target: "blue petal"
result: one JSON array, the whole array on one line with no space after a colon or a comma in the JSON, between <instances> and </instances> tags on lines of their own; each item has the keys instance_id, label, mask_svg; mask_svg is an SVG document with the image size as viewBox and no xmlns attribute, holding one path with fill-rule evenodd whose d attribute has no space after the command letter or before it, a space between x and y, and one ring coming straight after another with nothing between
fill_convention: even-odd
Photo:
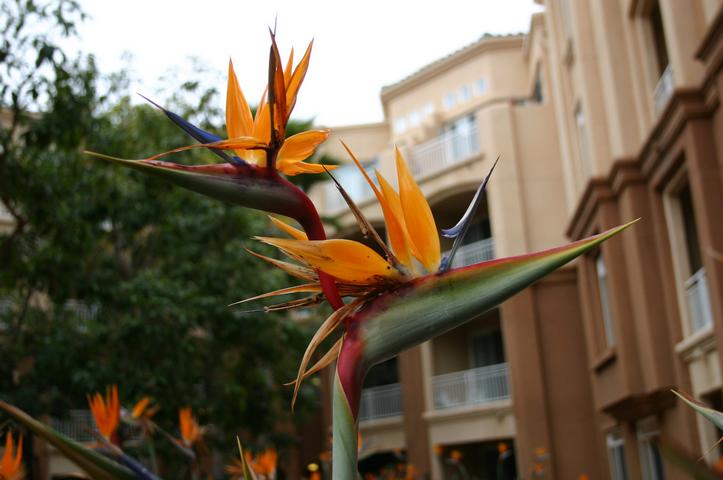
<instances>
[{"instance_id":1,"label":"blue petal","mask_svg":"<svg viewBox=\"0 0 723 480\"><path fill-rule=\"evenodd\" d=\"M222 140L222 138L198 127L185 120L178 115L168 110L141 94L138 94L143 98L159 109L175 124L190 136L202 143L211 143ZM236 156L231 157L221 150L211 148L210 150L224 160L229 161L236 165L246 165L246 162Z\"/></svg>"},{"instance_id":2,"label":"blue petal","mask_svg":"<svg viewBox=\"0 0 723 480\"><path fill-rule=\"evenodd\" d=\"M499 160L498 157L485 178L478 188L469 206L457 224L450 228L441 230L443 236L447 238L455 238L452 248L447 256L443 258L440 267L440 273L448 270L451 265L453 258L465 235L471 223L472 219L482 200L486 186Z\"/></svg>"}]
</instances>

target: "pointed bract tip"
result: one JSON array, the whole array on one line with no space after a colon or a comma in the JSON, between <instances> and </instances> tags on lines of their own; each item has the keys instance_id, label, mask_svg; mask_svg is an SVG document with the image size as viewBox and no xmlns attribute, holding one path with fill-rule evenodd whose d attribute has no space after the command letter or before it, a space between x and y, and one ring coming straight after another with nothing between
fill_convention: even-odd
<instances>
[{"instance_id":1,"label":"pointed bract tip","mask_svg":"<svg viewBox=\"0 0 723 480\"><path fill-rule=\"evenodd\" d=\"M137 96L138 95L151 104L160 110L164 112L166 111L166 109L156 102L150 99L150 98L139 92L136 92Z\"/></svg>"}]
</instances>

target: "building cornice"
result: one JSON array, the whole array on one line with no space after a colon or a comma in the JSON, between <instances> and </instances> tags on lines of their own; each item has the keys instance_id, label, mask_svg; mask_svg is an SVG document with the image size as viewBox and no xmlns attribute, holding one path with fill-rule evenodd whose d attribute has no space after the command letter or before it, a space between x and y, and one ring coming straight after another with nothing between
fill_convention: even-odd
<instances>
[{"instance_id":1,"label":"building cornice","mask_svg":"<svg viewBox=\"0 0 723 480\"><path fill-rule=\"evenodd\" d=\"M337 126L323 126L323 128L327 128L331 129L333 133L348 131L353 130L367 130L384 129L388 129L388 125L386 121L380 121L382 122L377 122L358 124L353 124Z\"/></svg>"},{"instance_id":2,"label":"building cornice","mask_svg":"<svg viewBox=\"0 0 723 480\"><path fill-rule=\"evenodd\" d=\"M707 31L703 37L695 54L696 58L702 61L707 62L713 54L721 51L721 46L723 43L723 8L720 8L710 25Z\"/></svg>"},{"instance_id":3,"label":"building cornice","mask_svg":"<svg viewBox=\"0 0 723 480\"><path fill-rule=\"evenodd\" d=\"M425 82L434 77L447 72L451 68L467 61L472 57L487 51L512 48L521 48L526 34L512 34L505 36L484 36L477 41L425 66L398 82L382 88L381 95L381 100L384 105L392 98L401 94Z\"/></svg>"}]
</instances>

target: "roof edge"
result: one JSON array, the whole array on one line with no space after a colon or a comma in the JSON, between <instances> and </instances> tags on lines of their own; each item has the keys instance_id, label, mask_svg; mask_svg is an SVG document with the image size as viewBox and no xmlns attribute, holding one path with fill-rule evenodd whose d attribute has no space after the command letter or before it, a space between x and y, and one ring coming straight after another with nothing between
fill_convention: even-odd
<instances>
[{"instance_id":1,"label":"roof edge","mask_svg":"<svg viewBox=\"0 0 723 480\"><path fill-rule=\"evenodd\" d=\"M449 67L465 60L469 57L480 53L489 50L519 46L521 47L528 33L517 33L500 36L495 36L486 34L476 41L424 66L396 83L382 87L380 96L383 104L393 97L425 81L430 78L446 71Z\"/></svg>"}]
</instances>

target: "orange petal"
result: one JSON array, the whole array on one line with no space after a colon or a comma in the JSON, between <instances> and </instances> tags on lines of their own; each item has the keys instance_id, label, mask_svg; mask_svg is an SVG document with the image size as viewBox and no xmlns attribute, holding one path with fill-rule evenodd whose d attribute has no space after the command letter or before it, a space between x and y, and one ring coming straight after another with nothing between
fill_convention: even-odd
<instances>
[{"instance_id":1,"label":"orange petal","mask_svg":"<svg viewBox=\"0 0 723 480\"><path fill-rule=\"evenodd\" d=\"M283 221L273 216L269 216L269 218L274 225L279 229L290 235L292 237L298 240L308 240L306 233L289 225Z\"/></svg>"},{"instance_id":2,"label":"orange petal","mask_svg":"<svg viewBox=\"0 0 723 480\"><path fill-rule=\"evenodd\" d=\"M422 258L415 246L408 231L404 217L401 201L399 195L389 183L377 170L375 173L378 180L386 202L387 202L389 209L400 228L402 236L404 240L404 247L417 259ZM409 261L410 267L413 267L410 257ZM396 241L401 244L399 240Z\"/></svg>"},{"instance_id":3,"label":"orange petal","mask_svg":"<svg viewBox=\"0 0 723 480\"><path fill-rule=\"evenodd\" d=\"M342 140L342 144L372 189L381 206L392 250L400 263L407 267L411 267L411 260L408 247L400 221L391 208L385 196L377 187L361 164L348 146ZM378 172L376 176L380 177Z\"/></svg>"},{"instance_id":4,"label":"orange petal","mask_svg":"<svg viewBox=\"0 0 723 480\"><path fill-rule=\"evenodd\" d=\"M277 161L277 169L285 174L286 169L294 164L298 163L313 155L317 147L327 139L331 130L325 129L323 130L311 130L299 133L292 136L285 140L278 154Z\"/></svg>"},{"instance_id":5,"label":"orange petal","mask_svg":"<svg viewBox=\"0 0 723 480\"><path fill-rule=\"evenodd\" d=\"M288 87L291 77L293 64L294 50L292 46L289 57L287 61L286 67L284 70L284 82L287 87L288 91ZM288 106L288 101L287 104Z\"/></svg>"},{"instance_id":6,"label":"orange petal","mask_svg":"<svg viewBox=\"0 0 723 480\"><path fill-rule=\"evenodd\" d=\"M318 277L313 269L265 256L248 249L246 249L247 252L254 256L271 264L284 271L288 274L299 279L309 281L318 281Z\"/></svg>"},{"instance_id":7,"label":"orange petal","mask_svg":"<svg viewBox=\"0 0 723 480\"><path fill-rule=\"evenodd\" d=\"M254 121L253 136L257 138L263 142L268 143L270 139L270 124L269 107L266 98L266 93L265 91L259 102Z\"/></svg>"},{"instance_id":8,"label":"orange petal","mask_svg":"<svg viewBox=\"0 0 723 480\"><path fill-rule=\"evenodd\" d=\"M288 255L324 272L344 282L355 284L376 284L386 281L401 281L401 274L372 249L361 243L344 239L336 239L316 241L305 241L263 237L255 237L260 241L275 246Z\"/></svg>"},{"instance_id":9,"label":"orange petal","mask_svg":"<svg viewBox=\"0 0 723 480\"><path fill-rule=\"evenodd\" d=\"M309 44L304 55L294 71L286 85L286 92L287 120L290 115L295 105L298 92L308 69L313 42L313 39Z\"/></svg>"},{"instance_id":10,"label":"orange petal","mask_svg":"<svg viewBox=\"0 0 723 480\"><path fill-rule=\"evenodd\" d=\"M13 465L13 472L19 472L20 470L22 460L23 450L23 436L24 435L20 434L18 439L17 448Z\"/></svg>"},{"instance_id":11,"label":"orange petal","mask_svg":"<svg viewBox=\"0 0 723 480\"><path fill-rule=\"evenodd\" d=\"M401 203L406 225L414 246L421 256L420 261L429 272L437 272L440 261L440 243L436 225L430 208L418 185L414 180L400 151L396 148L396 161Z\"/></svg>"},{"instance_id":12,"label":"orange petal","mask_svg":"<svg viewBox=\"0 0 723 480\"><path fill-rule=\"evenodd\" d=\"M318 174L333 170L339 167L335 165L321 164L312 164L300 162L294 164L288 165L279 170L287 176L291 176L299 174Z\"/></svg>"},{"instance_id":13,"label":"orange petal","mask_svg":"<svg viewBox=\"0 0 723 480\"><path fill-rule=\"evenodd\" d=\"M143 414L147 407L150 401L150 398L146 396L137 402L132 409L131 414L132 418L139 418Z\"/></svg>"},{"instance_id":14,"label":"orange petal","mask_svg":"<svg viewBox=\"0 0 723 480\"><path fill-rule=\"evenodd\" d=\"M11 470L13 453L14 446L11 432L6 433L6 441L4 453L0 465L2 469L2 472L8 472Z\"/></svg>"},{"instance_id":15,"label":"orange petal","mask_svg":"<svg viewBox=\"0 0 723 480\"><path fill-rule=\"evenodd\" d=\"M287 118L286 86L285 88L283 67L273 32L271 38L272 43L270 51L269 66L269 95L268 93L270 107L273 111L273 123L272 127L278 140L281 141L285 138L285 127Z\"/></svg>"},{"instance_id":16,"label":"orange petal","mask_svg":"<svg viewBox=\"0 0 723 480\"><path fill-rule=\"evenodd\" d=\"M232 62L229 60L228 80L226 106L226 127L229 138L251 136L253 131L253 120L249 106L243 94L234 71Z\"/></svg>"}]
</instances>

